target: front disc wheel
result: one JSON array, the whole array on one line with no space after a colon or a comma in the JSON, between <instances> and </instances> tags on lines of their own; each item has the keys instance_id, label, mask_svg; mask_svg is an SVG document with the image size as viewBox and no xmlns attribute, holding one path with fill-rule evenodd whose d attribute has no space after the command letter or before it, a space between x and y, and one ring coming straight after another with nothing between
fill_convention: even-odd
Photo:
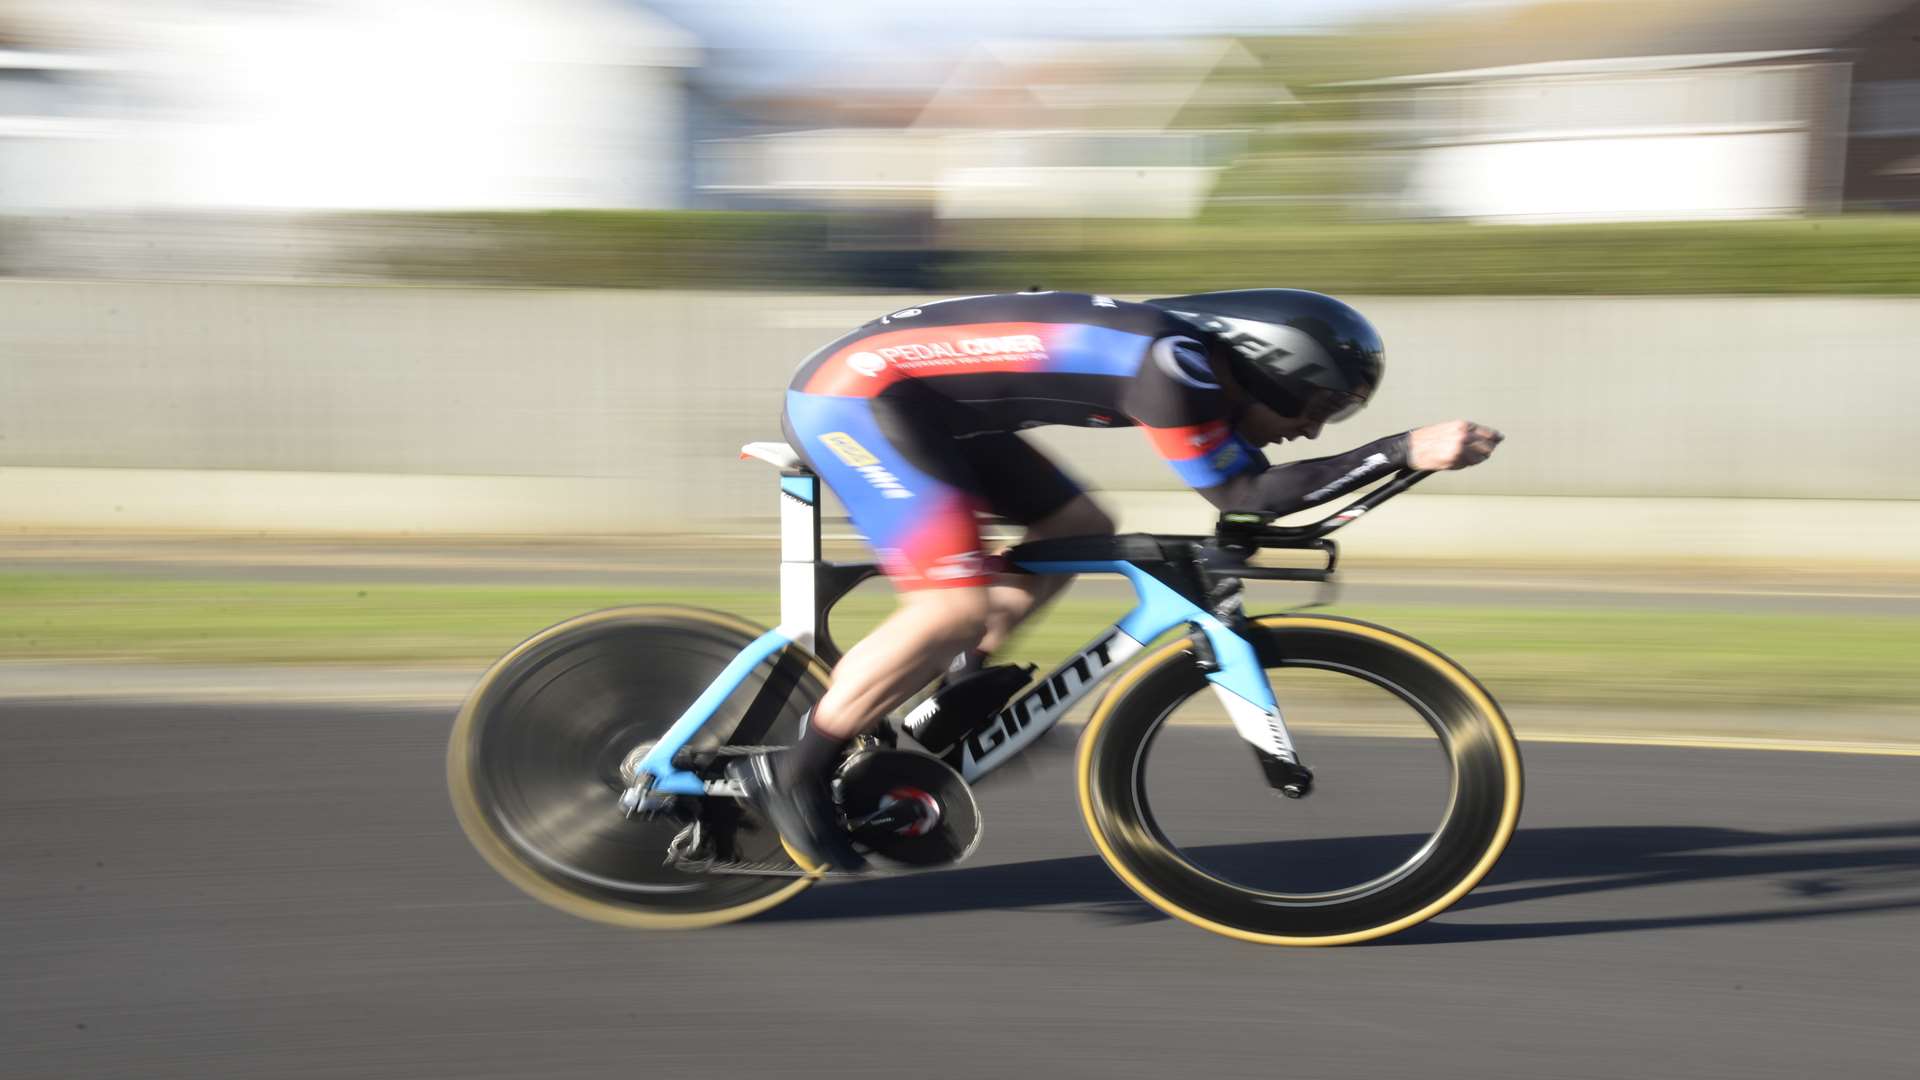
<instances>
[{"instance_id":1,"label":"front disc wheel","mask_svg":"<svg viewBox=\"0 0 1920 1080\"><path fill-rule=\"evenodd\" d=\"M1082 813L1103 858L1134 891L1168 914L1217 933L1266 944L1329 945L1370 940L1412 926L1446 909L1482 880L1504 849L1518 822L1522 790L1520 758L1511 731L1492 698L1457 665L1420 643L1382 627L1325 616L1269 616L1251 620L1247 630L1315 778L1313 795L1283 800L1267 787L1247 745L1227 723L1187 641L1173 642L1130 670L1088 721L1077 759Z\"/></svg>"}]
</instances>

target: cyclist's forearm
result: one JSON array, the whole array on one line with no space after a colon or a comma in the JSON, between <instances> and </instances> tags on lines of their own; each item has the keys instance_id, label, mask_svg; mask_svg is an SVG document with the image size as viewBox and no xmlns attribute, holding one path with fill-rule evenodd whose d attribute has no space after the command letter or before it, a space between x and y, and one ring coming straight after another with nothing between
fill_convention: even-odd
<instances>
[{"instance_id":1,"label":"cyclist's forearm","mask_svg":"<svg viewBox=\"0 0 1920 1080\"><path fill-rule=\"evenodd\" d=\"M1342 454L1277 465L1260 472L1233 477L1224 483L1200 492L1221 510L1255 510L1286 514L1328 501L1358 489L1392 471L1406 467L1408 448L1407 434L1403 433L1383 438Z\"/></svg>"}]
</instances>

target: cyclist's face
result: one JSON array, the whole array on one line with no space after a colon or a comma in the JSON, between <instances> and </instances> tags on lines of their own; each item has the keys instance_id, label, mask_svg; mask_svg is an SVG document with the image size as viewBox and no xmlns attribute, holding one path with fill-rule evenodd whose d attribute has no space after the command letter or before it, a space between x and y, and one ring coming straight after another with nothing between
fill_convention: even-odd
<instances>
[{"instance_id":1,"label":"cyclist's face","mask_svg":"<svg viewBox=\"0 0 1920 1080\"><path fill-rule=\"evenodd\" d=\"M1232 411L1230 421L1236 432L1256 446L1266 446L1300 438L1310 439L1317 438L1324 426L1325 420L1283 416L1270 407L1253 400L1232 378L1230 372L1215 370Z\"/></svg>"},{"instance_id":2,"label":"cyclist's face","mask_svg":"<svg viewBox=\"0 0 1920 1080\"><path fill-rule=\"evenodd\" d=\"M1324 420L1285 417L1263 404L1249 402L1244 411L1235 423L1236 430L1256 446L1276 444L1295 439L1312 439L1318 437L1324 426Z\"/></svg>"}]
</instances>

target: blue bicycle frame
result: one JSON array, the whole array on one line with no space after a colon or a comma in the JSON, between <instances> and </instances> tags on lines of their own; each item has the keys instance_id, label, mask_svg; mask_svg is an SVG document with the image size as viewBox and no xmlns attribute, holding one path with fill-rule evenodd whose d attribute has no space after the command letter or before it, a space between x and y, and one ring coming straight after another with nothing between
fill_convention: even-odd
<instances>
[{"instance_id":1,"label":"blue bicycle frame","mask_svg":"<svg viewBox=\"0 0 1920 1080\"><path fill-rule=\"evenodd\" d=\"M1298 759L1254 646L1222 621L1133 563L1121 561L1020 561L1020 569L1037 574L1119 574L1130 580L1138 602L1126 616L1003 708L994 722L972 735L948 756L969 784L987 775L1043 735L1106 677L1163 634L1180 627L1194 627L1204 635L1215 660L1206 676L1243 739L1268 754L1290 762ZM627 800L637 806L644 795L736 795L732 782L705 780L674 765L676 755L755 671L786 648L813 649L820 640L823 655L837 652L820 631L825 611L851 584L822 599L819 529L819 482L783 444L755 443L742 453L782 468L781 624L745 647L642 758L634 774L640 781ZM865 566L834 568L853 571L843 584L872 574Z\"/></svg>"}]
</instances>

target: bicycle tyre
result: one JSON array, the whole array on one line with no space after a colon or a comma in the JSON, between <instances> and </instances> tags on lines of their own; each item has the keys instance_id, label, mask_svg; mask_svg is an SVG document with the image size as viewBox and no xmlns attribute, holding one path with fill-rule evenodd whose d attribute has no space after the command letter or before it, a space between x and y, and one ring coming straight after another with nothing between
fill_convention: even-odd
<instances>
[{"instance_id":1,"label":"bicycle tyre","mask_svg":"<svg viewBox=\"0 0 1920 1080\"><path fill-rule=\"evenodd\" d=\"M1429 843L1393 873L1348 894L1287 895L1243 886L1216 878L1184 858L1156 824L1142 783L1154 736L1177 705L1209 688L1187 638L1158 649L1125 673L1088 720L1079 745L1076 767L1082 814L1101 856L1124 882L1150 904L1183 921L1240 940L1274 945L1321 946L1361 942L1395 933L1444 911L1486 877L1512 836L1521 808L1523 777L1518 749L1509 725L1490 695L1460 667L1428 646L1382 626L1331 616L1269 615L1249 620L1249 635L1265 668L1318 667L1342 671L1394 689L1434 725L1454 773L1444 821Z\"/></svg>"},{"instance_id":2,"label":"bicycle tyre","mask_svg":"<svg viewBox=\"0 0 1920 1080\"><path fill-rule=\"evenodd\" d=\"M660 735L733 657L763 630L731 615L696 608L649 606L606 610L565 621L536 634L491 667L465 702L453 726L447 757L448 788L462 829L486 861L515 886L541 902L585 919L636 929L693 929L745 919L785 901L811 885L816 878L690 874L664 866L665 842L682 824L668 817L624 819L617 808L620 760L635 743ZM715 744L781 742L825 692L827 671L815 656L791 645L733 694L700 737ZM729 804L723 809L736 859L761 863L789 861L776 834Z\"/></svg>"}]
</instances>

